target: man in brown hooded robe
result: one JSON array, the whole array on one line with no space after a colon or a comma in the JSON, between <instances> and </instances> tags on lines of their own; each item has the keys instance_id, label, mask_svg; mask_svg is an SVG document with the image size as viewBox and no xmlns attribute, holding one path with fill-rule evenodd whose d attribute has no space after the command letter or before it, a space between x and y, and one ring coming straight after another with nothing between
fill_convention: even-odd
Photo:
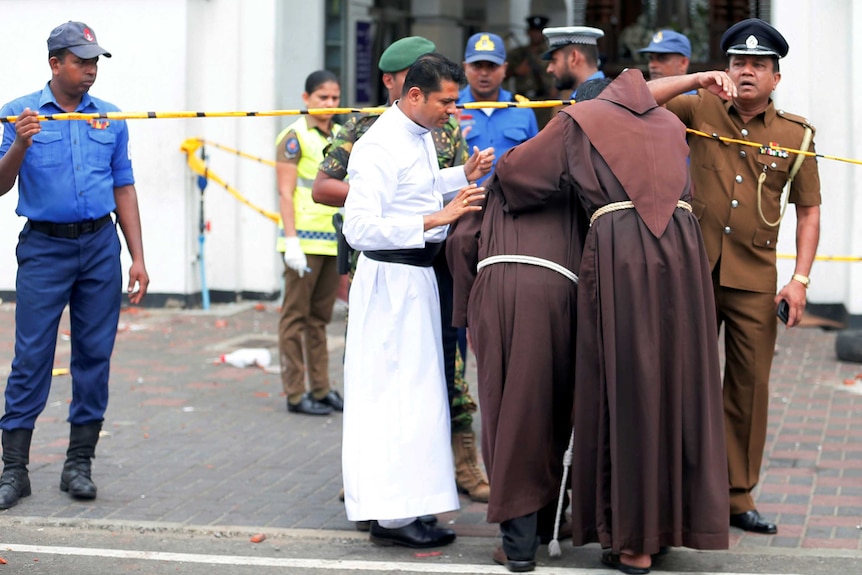
<instances>
[{"instance_id":1,"label":"man in brown hooded robe","mask_svg":"<svg viewBox=\"0 0 862 575\"><path fill-rule=\"evenodd\" d=\"M591 222L581 262L578 301L572 473L573 505L573 542L578 545L597 541L608 550L602 561L627 573L648 573L652 556L668 545L720 550L729 546L725 516L727 479L716 321L709 264L698 222L690 208L691 195L684 127L671 113L657 106L638 70L624 73L595 98L566 110L576 124L576 136L566 142L571 164L577 166L578 194Z\"/></svg>"},{"instance_id":2,"label":"man in brown hooded robe","mask_svg":"<svg viewBox=\"0 0 862 575\"><path fill-rule=\"evenodd\" d=\"M566 256L555 261L579 272L577 295L559 293L563 275L538 265L507 263L482 267L466 302L467 316L476 347L483 422L483 451L493 490L487 520L500 521L508 568L520 567L518 548L507 544L505 525L556 500L552 487L561 474L553 470L569 434L556 425L561 401L574 391L574 437L572 467L572 527L575 546L597 541L608 550L602 557L607 564L629 573L648 573L651 556L667 545L719 550L727 547L727 485L716 325L709 267L698 222L691 213L685 130L672 114L656 106L639 71L631 69L605 88L596 100L565 108L538 136L510 151L498 163L479 235L462 220L454 237L477 238L479 260L498 253L531 255L530 245ZM573 331L551 329L577 317L576 346ZM458 280L470 277L463 271L456 276L456 312L459 300ZM492 270L501 276L490 286ZM529 273L533 282L520 280ZM519 234L507 233L517 225Z\"/></svg>"}]
</instances>

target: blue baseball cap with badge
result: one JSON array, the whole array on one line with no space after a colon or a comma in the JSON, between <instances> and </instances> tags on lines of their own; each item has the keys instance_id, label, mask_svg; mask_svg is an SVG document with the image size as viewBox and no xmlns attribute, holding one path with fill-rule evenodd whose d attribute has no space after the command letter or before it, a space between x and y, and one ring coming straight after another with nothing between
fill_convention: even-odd
<instances>
[{"instance_id":1,"label":"blue baseball cap with badge","mask_svg":"<svg viewBox=\"0 0 862 575\"><path fill-rule=\"evenodd\" d=\"M506 51L505 46L501 37L495 34L489 33L477 33L470 37L467 43L465 51L465 63L472 63L482 61L488 61L498 65L504 64L506 60Z\"/></svg>"},{"instance_id":2,"label":"blue baseball cap with badge","mask_svg":"<svg viewBox=\"0 0 862 575\"><path fill-rule=\"evenodd\" d=\"M687 58L691 58L691 45L689 39L684 35L678 32L671 30L660 30L654 34L649 45L645 48L638 50L639 53L644 54L656 53L679 54Z\"/></svg>"},{"instance_id":3,"label":"blue baseball cap with badge","mask_svg":"<svg viewBox=\"0 0 862 575\"><path fill-rule=\"evenodd\" d=\"M47 41L48 51L67 49L76 56L85 60L95 58L99 56L111 57L111 53L98 45L94 31L84 23L80 22L69 21L56 27L50 34Z\"/></svg>"}]
</instances>

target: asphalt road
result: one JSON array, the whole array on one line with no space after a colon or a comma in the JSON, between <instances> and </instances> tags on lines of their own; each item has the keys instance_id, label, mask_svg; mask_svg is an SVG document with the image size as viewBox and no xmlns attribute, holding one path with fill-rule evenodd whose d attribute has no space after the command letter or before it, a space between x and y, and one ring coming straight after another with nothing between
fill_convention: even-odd
<instances>
[{"instance_id":1,"label":"asphalt road","mask_svg":"<svg viewBox=\"0 0 862 575\"><path fill-rule=\"evenodd\" d=\"M266 538L257 544L250 541L257 533L247 528L223 528L218 530L160 523L120 522L58 521L0 516L0 555L6 563L0 565L0 573L86 575L130 574L149 575L172 573L191 575L253 575L377 573L447 573L470 574L508 573L489 560L495 541L486 537L461 537L453 545L437 550L418 551L400 548L382 548L370 544L362 533L347 531L268 529L258 532ZM856 551L789 549L739 548L723 552L696 552L677 548L655 562L653 573L817 575L856 574L862 572L862 554ZM537 573L558 574L612 574L618 572L603 569L599 561L599 549L593 545L577 549L563 545L563 557L550 560L545 547L540 549Z\"/></svg>"}]
</instances>

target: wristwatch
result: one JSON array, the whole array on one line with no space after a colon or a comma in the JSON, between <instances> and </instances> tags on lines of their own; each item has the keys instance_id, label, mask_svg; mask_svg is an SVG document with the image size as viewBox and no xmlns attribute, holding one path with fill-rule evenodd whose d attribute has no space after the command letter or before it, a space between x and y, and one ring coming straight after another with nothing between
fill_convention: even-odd
<instances>
[{"instance_id":1,"label":"wristwatch","mask_svg":"<svg viewBox=\"0 0 862 575\"><path fill-rule=\"evenodd\" d=\"M810 285L810 278L807 276L799 274L793 274L792 279L797 281L803 285L807 290Z\"/></svg>"}]
</instances>

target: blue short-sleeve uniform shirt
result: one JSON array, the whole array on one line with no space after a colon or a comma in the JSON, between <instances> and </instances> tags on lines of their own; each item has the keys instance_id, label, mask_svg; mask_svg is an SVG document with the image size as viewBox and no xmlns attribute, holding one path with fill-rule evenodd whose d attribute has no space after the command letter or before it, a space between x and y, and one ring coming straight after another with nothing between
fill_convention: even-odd
<instances>
[{"instance_id":1,"label":"blue short-sleeve uniform shirt","mask_svg":"<svg viewBox=\"0 0 862 575\"><path fill-rule=\"evenodd\" d=\"M33 220L60 223L68 223L101 218L115 209L114 188L134 184L127 125L123 120L96 119L84 121L42 121L40 133L35 135L21 165L18 176L19 197L16 213ZM26 107L45 115L66 112L58 105L48 83L43 89L9 102L0 109L0 116L18 116ZM85 93L75 112L88 113L118 112L120 108ZM0 143L0 158L7 153L15 138L15 130L13 124L0 124L2 139Z\"/></svg>"},{"instance_id":2,"label":"blue short-sleeve uniform shirt","mask_svg":"<svg viewBox=\"0 0 862 575\"><path fill-rule=\"evenodd\" d=\"M509 149L535 136L538 132L537 120L533 110L526 108L495 108L489 115L480 109L463 109L460 122L463 134L468 126L470 129L465 136L470 152L477 145L480 150L490 147L494 148L495 158L494 163ZM460 91L459 95L458 104L470 103L476 101L471 92L469 85ZM510 92L501 89L497 101L504 102L512 102L513 98ZM482 182L489 176L477 180L478 184Z\"/></svg>"}]
</instances>

